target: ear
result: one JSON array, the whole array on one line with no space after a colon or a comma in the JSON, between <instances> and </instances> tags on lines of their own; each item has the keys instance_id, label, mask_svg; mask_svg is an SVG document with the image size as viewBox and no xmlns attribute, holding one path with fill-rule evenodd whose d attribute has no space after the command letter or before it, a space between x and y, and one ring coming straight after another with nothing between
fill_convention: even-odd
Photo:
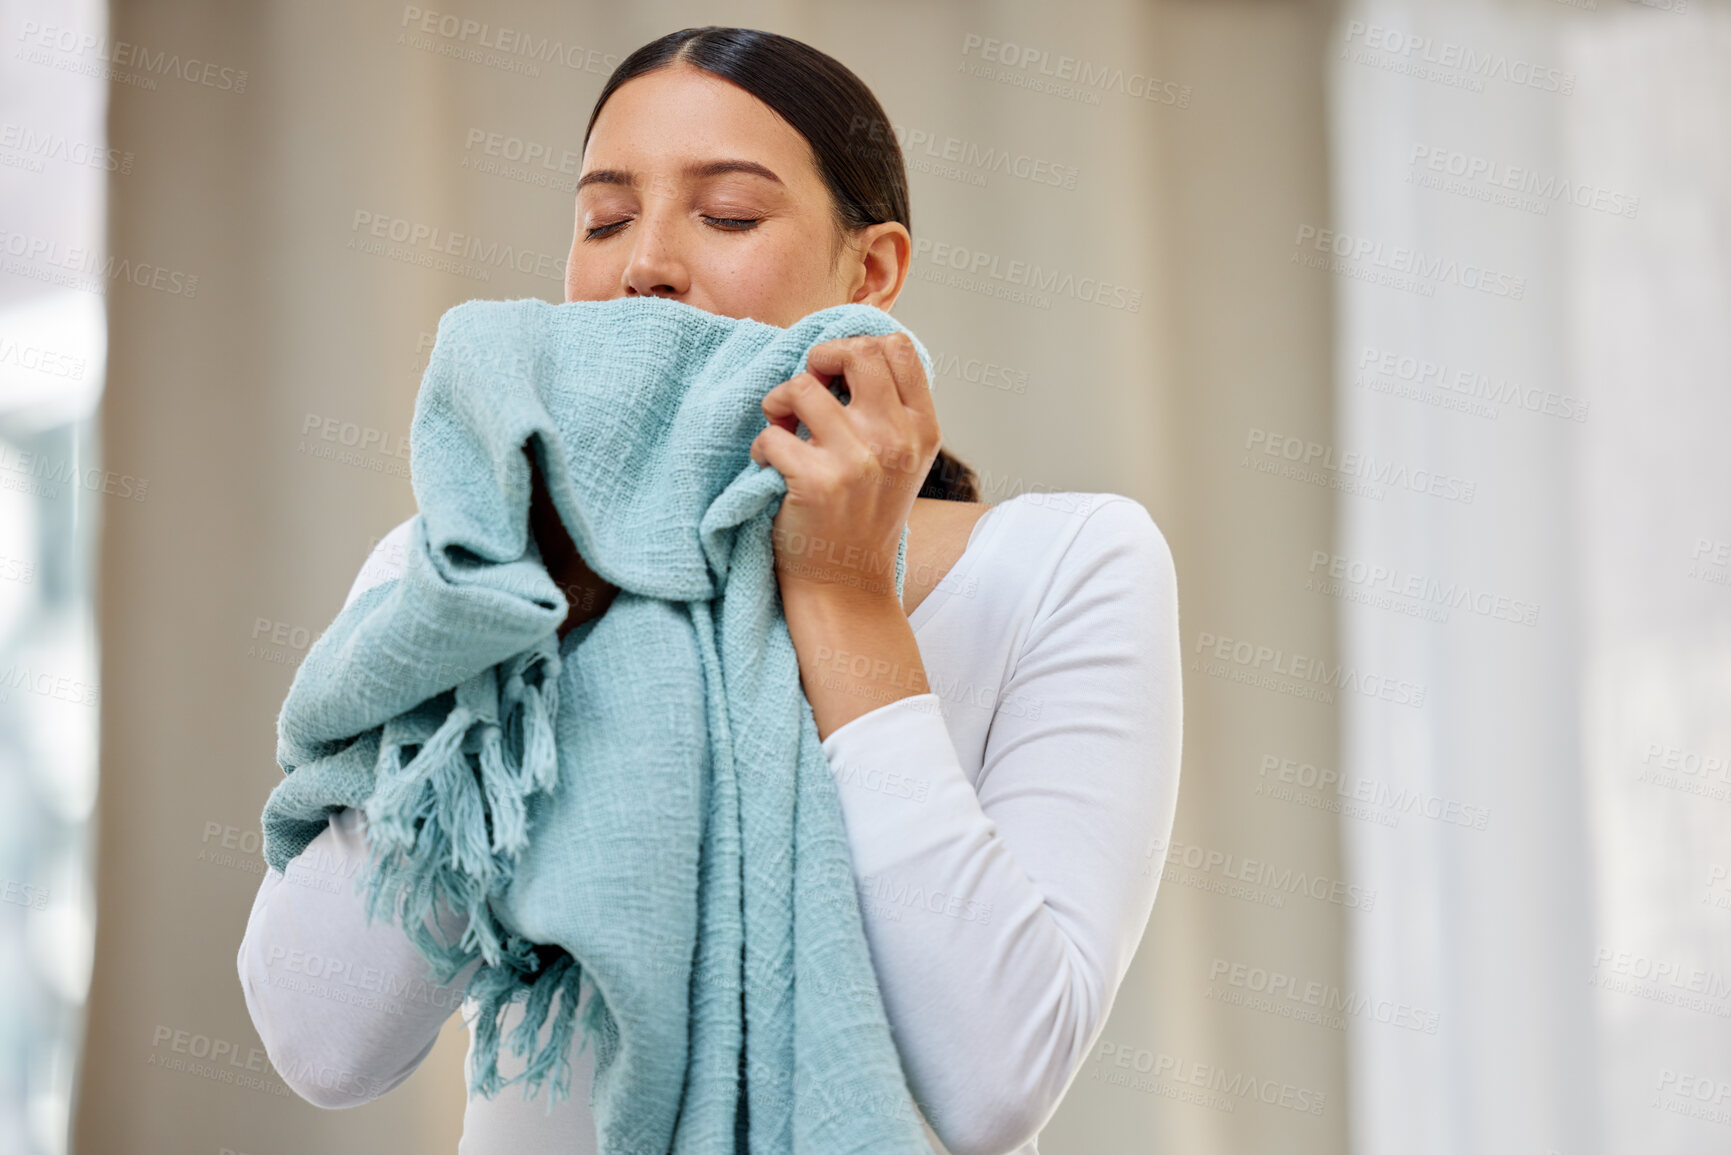
<instances>
[{"instance_id":1,"label":"ear","mask_svg":"<svg viewBox=\"0 0 1731 1155\"><path fill-rule=\"evenodd\" d=\"M867 304L888 311L899 296L911 267L911 235L903 224L891 221L868 226L851 237L853 282L849 302Z\"/></svg>"}]
</instances>

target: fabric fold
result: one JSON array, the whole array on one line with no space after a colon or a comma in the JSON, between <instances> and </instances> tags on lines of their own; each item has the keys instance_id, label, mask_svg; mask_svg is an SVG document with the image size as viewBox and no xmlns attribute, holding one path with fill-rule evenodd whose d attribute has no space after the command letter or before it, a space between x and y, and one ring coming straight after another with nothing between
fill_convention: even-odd
<instances>
[{"instance_id":1,"label":"fabric fold","mask_svg":"<svg viewBox=\"0 0 1731 1155\"><path fill-rule=\"evenodd\" d=\"M365 810L372 858L356 883L367 890L368 916L398 919L442 982L480 957L466 992L480 1007L469 1091L490 1096L521 1080L527 1098L549 1083L549 1103L570 1093L566 1050L577 1036L596 1049L592 1105L601 1153L929 1152L893 1045L861 923L844 824L780 604L770 529L786 479L748 459L767 390L803 370L810 346L841 337L906 331L883 311L855 304L819 311L785 329L652 297L601 302L469 301L442 317L411 425L411 480L418 506L403 574L356 597L310 647L279 714L277 759L285 774L263 811L264 857L281 871L343 806ZM532 453L560 518L589 567L620 590L603 615L558 638L569 604L541 561L528 527ZM426 924L438 904L470 916L458 942L443 941ZM522 1075L499 1079L499 1046L526 1058ZM501 1039L505 1007L525 1003L523 1024ZM893 562L898 597L905 577L906 529Z\"/></svg>"}]
</instances>

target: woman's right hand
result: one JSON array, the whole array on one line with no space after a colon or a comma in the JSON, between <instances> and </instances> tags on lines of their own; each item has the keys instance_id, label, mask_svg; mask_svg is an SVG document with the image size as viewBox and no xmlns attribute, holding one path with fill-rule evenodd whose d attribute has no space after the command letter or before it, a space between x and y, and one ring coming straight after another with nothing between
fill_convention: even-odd
<instances>
[{"instance_id":1,"label":"woman's right hand","mask_svg":"<svg viewBox=\"0 0 1731 1155\"><path fill-rule=\"evenodd\" d=\"M567 617L556 631L560 641L573 629L605 612L619 589L594 573L581 556L559 518L533 455L528 454L532 485L529 515L530 527L549 575L567 599L570 609Z\"/></svg>"}]
</instances>

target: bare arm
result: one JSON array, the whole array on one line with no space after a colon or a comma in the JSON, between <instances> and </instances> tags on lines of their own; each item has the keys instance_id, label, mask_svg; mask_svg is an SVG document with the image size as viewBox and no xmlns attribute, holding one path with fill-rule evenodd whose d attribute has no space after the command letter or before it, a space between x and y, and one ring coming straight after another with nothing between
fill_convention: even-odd
<instances>
[{"instance_id":1,"label":"bare arm","mask_svg":"<svg viewBox=\"0 0 1731 1155\"><path fill-rule=\"evenodd\" d=\"M923 661L893 583L897 548L922 481L936 455L941 436L924 368L906 334L844 338L811 347L806 370L769 391L762 404L769 424L752 445L753 460L775 466L787 481L787 492L774 520L775 564L783 608L820 739L865 712L928 689ZM828 387L837 376L844 376L851 401L844 405ZM796 436L802 421L812 433L809 441Z\"/></svg>"}]
</instances>

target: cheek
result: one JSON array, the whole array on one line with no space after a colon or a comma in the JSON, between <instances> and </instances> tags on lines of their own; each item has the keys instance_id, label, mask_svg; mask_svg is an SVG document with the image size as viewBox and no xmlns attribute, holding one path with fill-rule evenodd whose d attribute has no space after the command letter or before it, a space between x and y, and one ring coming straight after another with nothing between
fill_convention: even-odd
<instances>
[{"instance_id":1,"label":"cheek","mask_svg":"<svg viewBox=\"0 0 1731 1155\"><path fill-rule=\"evenodd\" d=\"M568 255L565 281L568 300L606 299L617 287L622 277L618 260L593 253L585 253L579 250Z\"/></svg>"},{"instance_id":2,"label":"cheek","mask_svg":"<svg viewBox=\"0 0 1731 1155\"><path fill-rule=\"evenodd\" d=\"M791 236L764 239L763 244L736 247L712 253L705 270L693 269L694 287L706 284L713 296L727 296L735 305L755 305L761 310L772 307L776 313L793 321L825 303L829 287L827 249L823 250L826 260L815 264L811 258L812 248L804 239Z\"/></svg>"}]
</instances>

